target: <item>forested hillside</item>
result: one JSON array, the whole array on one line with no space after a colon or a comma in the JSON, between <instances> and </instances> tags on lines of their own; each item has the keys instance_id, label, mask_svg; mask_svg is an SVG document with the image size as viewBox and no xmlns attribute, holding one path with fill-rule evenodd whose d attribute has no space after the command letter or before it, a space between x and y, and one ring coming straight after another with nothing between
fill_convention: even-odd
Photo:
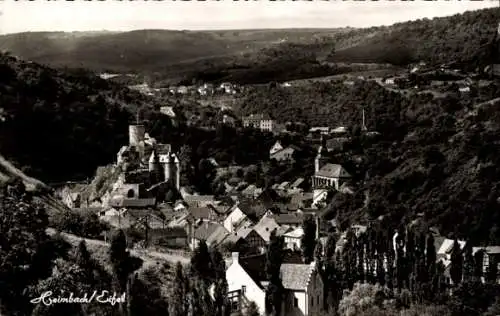
<instances>
[{"instance_id":1,"label":"forested hillside","mask_svg":"<svg viewBox=\"0 0 500 316\"><path fill-rule=\"evenodd\" d=\"M435 99L430 95L414 95L408 98L387 90L372 82L359 81L354 87L348 87L339 82L334 83L319 82L309 85L286 88L271 86L257 88L249 92L241 106L242 114L266 112L282 121L303 121L312 126L348 126L355 134L359 132L363 107L366 114L366 124L369 130L381 132L381 136L376 139L354 137L346 153L333 155L332 162L344 163L354 175L360 187L354 198L339 194L334 200L327 215L328 219L337 216L342 223L375 219L383 214L392 225L415 219L416 215L422 213L425 224L440 226L444 234L457 232L462 236L475 237L483 241L500 242L500 233L495 223L500 221L498 213L500 190L500 170L499 166L500 144L498 140L500 129L500 113L498 102L475 108L480 102L498 97L500 93L500 86L496 84L480 90L477 96L468 98L452 93L445 99ZM364 205L366 194L369 194L369 203ZM354 160L361 156L361 162Z\"/></svg>"},{"instance_id":2,"label":"forested hillside","mask_svg":"<svg viewBox=\"0 0 500 316\"><path fill-rule=\"evenodd\" d=\"M436 64L455 62L470 67L475 67L489 61L493 57L498 58L498 51L490 51L493 47L489 45L494 38L500 18L500 11L496 8L467 12L449 17L426 19L395 24L388 27L355 30L338 36L338 40L345 38L357 38L358 42L353 46L346 49L341 48L331 54L329 61L373 62L391 63L402 65L421 60ZM494 52L497 56L492 56Z\"/></svg>"},{"instance_id":3,"label":"forested hillside","mask_svg":"<svg viewBox=\"0 0 500 316\"><path fill-rule=\"evenodd\" d=\"M61 72L35 64L21 61L7 55L2 55L0 61L1 72L0 85L0 96L3 120L0 124L0 152L8 159L23 167L25 172L45 182L60 181L84 177L92 173L97 165L108 163L114 158L121 144L127 141L127 126L130 116L129 112L141 105L141 97L137 95L82 71L73 73Z\"/></svg>"}]
</instances>

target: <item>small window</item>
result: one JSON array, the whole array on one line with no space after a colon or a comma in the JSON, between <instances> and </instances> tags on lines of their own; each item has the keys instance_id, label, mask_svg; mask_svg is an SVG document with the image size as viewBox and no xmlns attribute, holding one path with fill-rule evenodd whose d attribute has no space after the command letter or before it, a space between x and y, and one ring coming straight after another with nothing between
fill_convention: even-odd
<instances>
[{"instance_id":1,"label":"small window","mask_svg":"<svg viewBox=\"0 0 500 316\"><path fill-rule=\"evenodd\" d=\"M317 299L317 305L321 304L320 303L320 298L318 294Z\"/></svg>"},{"instance_id":2,"label":"small window","mask_svg":"<svg viewBox=\"0 0 500 316\"><path fill-rule=\"evenodd\" d=\"M243 285L241 289L243 295L244 294L246 293L246 286Z\"/></svg>"},{"instance_id":3,"label":"small window","mask_svg":"<svg viewBox=\"0 0 500 316\"><path fill-rule=\"evenodd\" d=\"M295 296L294 299L294 307L298 307L298 300Z\"/></svg>"},{"instance_id":4,"label":"small window","mask_svg":"<svg viewBox=\"0 0 500 316\"><path fill-rule=\"evenodd\" d=\"M314 297L311 297L311 307L315 306L314 305Z\"/></svg>"}]
</instances>

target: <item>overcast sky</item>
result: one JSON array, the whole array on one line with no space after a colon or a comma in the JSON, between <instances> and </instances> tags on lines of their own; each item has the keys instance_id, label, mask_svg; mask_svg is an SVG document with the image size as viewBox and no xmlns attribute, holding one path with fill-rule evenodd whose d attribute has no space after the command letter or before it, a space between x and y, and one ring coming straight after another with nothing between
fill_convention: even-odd
<instances>
[{"instance_id":1,"label":"overcast sky","mask_svg":"<svg viewBox=\"0 0 500 316\"><path fill-rule=\"evenodd\" d=\"M272 2L268 0L238 2L229 0L200 2L196 1L176 1L168 0L159 2L145 1L124 1L108 0L103 2L78 0L73 2L40 0L36 1L21 1L5 0L0 2L0 34L30 31L79 31L100 30L123 31L138 29L174 29L179 30L281 28L306 28L365 27L383 25L426 17L446 16L470 10L498 6L498 0L485 0L481 1L461 0L413 1L409 2L384 0L375 2L342 1L338 0L326 1L319 0L309 1L282 1Z\"/></svg>"}]
</instances>

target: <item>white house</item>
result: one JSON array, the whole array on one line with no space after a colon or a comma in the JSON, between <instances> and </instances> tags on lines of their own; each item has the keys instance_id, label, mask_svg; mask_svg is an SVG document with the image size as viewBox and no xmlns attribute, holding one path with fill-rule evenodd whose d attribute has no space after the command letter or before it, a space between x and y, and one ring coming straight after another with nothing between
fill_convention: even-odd
<instances>
[{"instance_id":1,"label":"white house","mask_svg":"<svg viewBox=\"0 0 500 316\"><path fill-rule=\"evenodd\" d=\"M283 147L280 142L279 139L272 147L269 152L270 156L271 156L283 149Z\"/></svg>"},{"instance_id":2,"label":"white house","mask_svg":"<svg viewBox=\"0 0 500 316\"><path fill-rule=\"evenodd\" d=\"M318 315L323 309L323 283L320 276L317 272L315 261L310 264L295 264L285 263L281 265L280 274L285 291L281 316L309 316ZM248 303L252 300L257 305L260 315L265 315L265 293L268 283L265 271L265 255L260 255L248 257L240 258L238 253L232 253L232 262L226 272L226 277L228 285L228 295L232 302L232 306L238 305L235 309L244 310Z\"/></svg>"},{"instance_id":3,"label":"white house","mask_svg":"<svg viewBox=\"0 0 500 316\"><path fill-rule=\"evenodd\" d=\"M302 248L301 247L301 239L304 234L303 228L299 227L283 235L284 239L285 247L293 250Z\"/></svg>"},{"instance_id":4,"label":"white house","mask_svg":"<svg viewBox=\"0 0 500 316\"><path fill-rule=\"evenodd\" d=\"M239 302L254 301L257 306L261 315L265 315L265 290L264 285L260 282L261 276L257 274L258 269L252 269L250 260L245 260L245 262L240 262L239 253L232 253L232 262L226 271L226 277L228 285L228 293L239 293L235 297L239 298ZM244 306L240 306L241 309L244 309ZM245 299L241 299L242 296Z\"/></svg>"},{"instance_id":5,"label":"white house","mask_svg":"<svg viewBox=\"0 0 500 316\"><path fill-rule=\"evenodd\" d=\"M283 286L286 291L282 311L282 315L291 316L308 316L319 315L323 310L323 294L324 286L320 275L317 271L315 262L308 264L282 264L280 271Z\"/></svg>"},{"instance_id":6,"label":"white house","mask_svg":"<svg viewBox=\"0 0 500 316\"><path fill-rule=\"evenodd\" d=\"M232 209L229 214L225 219L223 223L223 226L230 232L235 232L237 229L240 223L242 223L247 217L247 216L236 204Z\"/></svg>"}]
</instances>

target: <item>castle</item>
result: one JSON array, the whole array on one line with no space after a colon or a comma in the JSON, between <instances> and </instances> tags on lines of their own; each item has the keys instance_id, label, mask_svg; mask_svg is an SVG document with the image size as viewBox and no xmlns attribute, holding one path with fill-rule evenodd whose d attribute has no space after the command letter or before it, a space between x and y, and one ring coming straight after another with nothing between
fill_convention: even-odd
<instances>
[{"instance_id":1,"label":"castle","mask_svg":"<svg viewBox=\"0 0 500 316\"><path fill-rule=\"evenodd\" d=\"M144 125L138 124L129 125L129 142L128 146L123 146L117 154L117 165L123 173L124 177L121 182L122 186L126 184L140 184L150 188L156 185L164 183L169 183L178 190L180 189L180 161L169 144L158 144L155 139L150 137L145 131ZM130 193L127 197L140 197L140 192L134 192L134 194Z\"/></svg>"}]
</instances>

